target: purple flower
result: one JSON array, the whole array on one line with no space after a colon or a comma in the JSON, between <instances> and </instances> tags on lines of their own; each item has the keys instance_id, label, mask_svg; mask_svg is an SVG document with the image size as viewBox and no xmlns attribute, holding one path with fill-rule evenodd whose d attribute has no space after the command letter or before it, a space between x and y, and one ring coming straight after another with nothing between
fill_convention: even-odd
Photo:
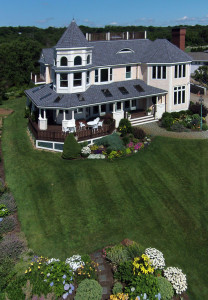
<instances>
[{"instance_id":1,"label":"purple flower","mask_svg":"<svg viewBox=\"0 0 208 300\"><path fill-rule=\"evenodd\" d=\"M62 277L64 280L66 277L65 273Z\"/></svg>"},{"instance_id":2,"label":"purple flower","mask_svg":"<svg viewBox=\"0 0 208 300\"><path fill-rule=\"evenodd\" d=\"M52 281L50 284L51 288L54 284Z\"/></svg>"},{"instance_id":3,"label":"purple flower","mask_svg":"<svg viewBox=\"0 0 208 300\"><path fill-rule=\"evenodd\" d=\"M63 284L65 284L65 280L64 279Z\"/></svg>"},{"instance_id":4,"label":"purple flower","mask_svg":"<svg viewBox=\"0 0 208 300\"><path fill-rule=\"evenodd\" d=\"M64 287L65 292L66 291L69 290L70 286L69 284L65 284Z\"/></svg>"},{"instance_id":5,"label":"purple flower","mask_svg":"<svg viewBox=\"0 0 208 300\"><path fill-rule=\"evenodd\" d=\"M69 293L68 292L64 294L63 294L62 298L63 296L63 299L66 299L67 298Z\"/></svg>"},{"instance_id":6,"label":"purple flower","mask_svg":"<svg viewBox=\"0 0 208 300\"><path fill-rule=\"evenodd\" d=\"M71 284L69 285L71 290L73 291L74 290L74 286Z\"/></svg>"}]
</instances>

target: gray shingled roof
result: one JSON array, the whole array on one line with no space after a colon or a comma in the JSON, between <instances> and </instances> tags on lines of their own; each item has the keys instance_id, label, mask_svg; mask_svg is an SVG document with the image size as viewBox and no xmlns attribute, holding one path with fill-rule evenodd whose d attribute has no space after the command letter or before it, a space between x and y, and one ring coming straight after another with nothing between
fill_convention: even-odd
<instances>
[{"instance_id":1,"label":"gray shingled roof","mask_svg":"<svg viewBox=\"0 0 208 300\"><path fill-rule=\"evenodd\" d=\"M176 46L172 44L172 43L165 39L158 39L151 43L151 45L145 50L147 50L143 56L142 58L142 62L147 63L166 63L185 62L192 61L192 58L187 54Z\"/></svg>"},{"instance_id":2,"label":"gray shingled roof","mask_svg":"<svg viewBox=\"0 0 208 300\"><path fill-rule=\"evenodd\" d=\"M41 56L39 62L42 63L46 64L53 65L54 55L54 49L52 48L44 48L43 50L42 48Z\"/></svg>"},{"instance_id":3,"label":"gray shingled roof","mask_svg":"<svg viewBox=\"0 0 208 300\"><path fill-rule=\"evenodd\" d=\"M89 44L84 35L77 25L75 21L73 20L60 39L56 45L56 48L62 48L85 47L89 47Z\"/></svg>"},{"instance_id":4,"label":"gray shingled roof","mask_svg":"<svg viewBox=\"0 0 208 300\"><path fill-rule=\"evenodd\" d=\"M208 61L208 53L204 52L190 52L189 55L191 56L193 61Z\"/></svg>"},{"instance_id":5,"label":"gray shingled roof","mask_svg":"<svg viewBox=\"0 0 208 300\"><path fill-rule=\"evenodd\" d=\"M100 85L94 85L90 87L83 93L79 93L84 99L84 101L80 101L76 93L70 94L58 94L52 89L52 85L45 85L33 88L25 91L26 94L32 101L37 107L46 108L64 108L66 109L84 106L94 105L102 103L106 103L128 99L137 98L142 98L147 96L163 94L167 94L167 91L160 89L147 85L144 81L140 80L126 80L128 81L116 82L110 84ZM124 95L120 92L119 87L125 87L129 94ZM102 90L106 90L107 88L113 96L107 97L103 94ZM143 91L139 92L134 86L139 84Z\"/></svg>"},{"instance_id":6,"label":"gray shingled roof","mask_svg":"<svg viewBox=\"0 0 208 300\"><path fill-rule=\"evenodd\" d=\"M128 64L139 63L165 63L188 62L192 61L192 57L181 50L176 46L171 43L165 39L158 39L153 42L147 39L124 40L112 41L100 41L88 42L79 28L73 20L55 47L60 48L87 47L92 47L92 66L103 66ZM40 62L53 63L53 53L54 55L53 49L43 49L44 61L40 60ZM117 53L121 50L129 47L132 51L132 53Z\"/></svg>"}]
</instances>

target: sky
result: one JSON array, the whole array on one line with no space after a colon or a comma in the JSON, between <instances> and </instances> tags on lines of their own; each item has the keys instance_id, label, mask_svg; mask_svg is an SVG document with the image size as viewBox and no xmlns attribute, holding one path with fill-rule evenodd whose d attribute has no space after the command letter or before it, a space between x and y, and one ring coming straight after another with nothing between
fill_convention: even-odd
<instances>
[{"instance_id":1,"label":"sky","mask_svg":"<svg viewBox=\"0 0 208 300\"><path fill-rule=\"evenodd\" d=\"M126 26L131 25L158 26L191 25L199 24L202 25L208 25L208 0L156 0L104 0L28 0L1 0L0 15L0 26L34 26L42 28L46 28L50 26L57 27L64 27L69 25L73 18L74 18L78 25L83 25L91 27L103 27L106 25L120 25Z\"/></svg>"}]
</instances>

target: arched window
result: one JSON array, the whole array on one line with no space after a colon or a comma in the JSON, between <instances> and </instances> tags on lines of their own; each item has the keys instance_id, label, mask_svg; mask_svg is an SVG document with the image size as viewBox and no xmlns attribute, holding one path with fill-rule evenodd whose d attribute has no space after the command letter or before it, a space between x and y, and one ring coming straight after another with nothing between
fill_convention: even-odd
<instances>
[{"instance_id":1,"label":"arched window","mask_svg":"<svg viewBox=\"0 0 208 300\"><path fill-rule=\"evenodd\" d=\"M82 58L80 56L76 56L74 59L74 65L82 65Z\"/></svg>"},{"instance_id":2,"label":"arched window","mask_svg":"<svg viewBox=\"0 0 208 300\"><path fill-rule=\"evenodd\" d=\"M87 64L90 64L90 55L88 55L87 58Z\"/></svg>"},{"instance_id":3,"label":"arched window","mask_svg":"<svg viewBox=\"0 0 208 300\"><path fill-rule=\"evenodd\" d=\"M60 65L63 66L67 66L67 58L65 57L61 57Z\"/></svg>"}]
</instances>

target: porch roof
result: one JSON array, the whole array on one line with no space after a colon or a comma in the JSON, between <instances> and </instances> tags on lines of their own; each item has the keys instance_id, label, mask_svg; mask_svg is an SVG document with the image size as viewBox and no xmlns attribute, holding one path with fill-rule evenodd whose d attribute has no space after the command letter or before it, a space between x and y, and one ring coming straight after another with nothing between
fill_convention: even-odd
<instances>
[{"instance_id":1,"label":"porch roof","mask_svg":"<svg viewBox=\"0 0 208 300\"><path fill-rule=\"evenodd\" d=\"M66 109L110 103L117 101L126 100L136 98L142 98L150 96L155 96L163 94L167 94L167 91L148 85L142 80L125 80L127 81L115 82L109 84L95 85L90 86L86 91L82 93L60 94L56 93L53 89L51 84L49 84L33 88L25 91L25 93L37 107L42 108L49 108ZM122 89L118 88L125 88L126 92L122 93Z\"/></svg>"}]
</instances>

